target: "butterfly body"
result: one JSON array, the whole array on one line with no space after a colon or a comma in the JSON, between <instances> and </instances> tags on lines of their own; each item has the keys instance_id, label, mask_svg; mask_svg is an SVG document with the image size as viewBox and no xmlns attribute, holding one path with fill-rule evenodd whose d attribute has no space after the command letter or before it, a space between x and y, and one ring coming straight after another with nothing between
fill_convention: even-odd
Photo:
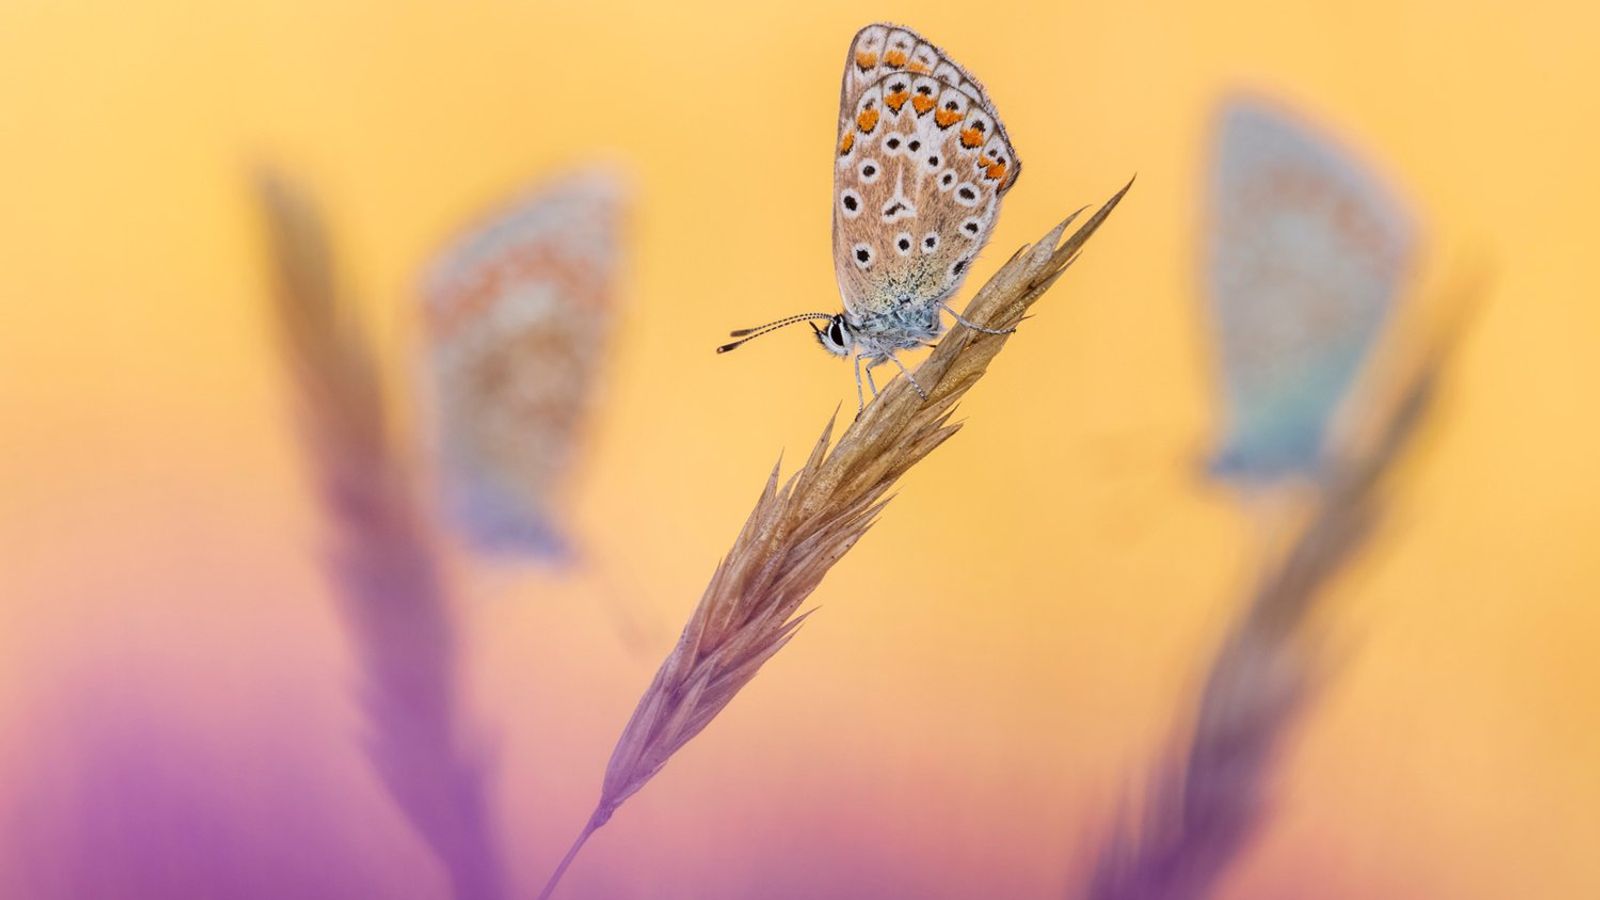
<instances>
[{"instance_id":1,"label":"butterfly body","mask_svg":"<svg viewBox=\"0 0 1600 900\"><path fill-rule=\"evenodd\" d=\"M1344 148L1294 118L1258 101L1237 98L1223 107L1212 174L1206 273L1209 298L1217 329L1226 402L1225 436L1209 468L1215 476L1238 482L1263 483L1319 471L1332 419L1349 395L1400 295L1415 244L1412 222L1384 184Z\"/></svg>"},{"instance_id":2,"label":"butterfly body","mask_svg":"<svg viewBox=\"0 0 1600 900\"><path fill-rule=\"evenodd\" d=\"M807 318L830 319L827 329L817 329L819 343L837 356L855 355L858 368L863 359L871 366L895 359L896 352L926 345L944 331L941 316L969 273L972 262L991 237L1004 194L1015 184L1021 168L994 105L974 77L910 28L878 23L860 30L853 39L845 62L835 154L833 241L836 275L845 308L841 315L809 314L774 323L776 327ZM735 332L735 336L765 334L766 327Z\"/></svg>"},{"instance_id":3,"label":"butterfly body","mask_svg":"<svg viewBox=\"0 0 1600 900\"><path fill-rule=\"evenodd\" d=\"M944 331L938 307L907 298L859 315L843 314L857 353L864 358L871 360L886 360L897 351L919 347L938 337Z\"/></svg>"}]
</instances>

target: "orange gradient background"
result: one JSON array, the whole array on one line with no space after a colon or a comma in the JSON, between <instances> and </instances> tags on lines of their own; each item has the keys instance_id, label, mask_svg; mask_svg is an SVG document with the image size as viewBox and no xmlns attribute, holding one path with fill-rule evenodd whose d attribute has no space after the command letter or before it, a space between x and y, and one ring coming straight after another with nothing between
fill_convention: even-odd
<instances>
[{"instance_id":1,"label":"orange gradient background","mask_svg":"<svg viewBox=\"0 0 1600 900\"><path fill-rule=\"evenodd\" d=\"M1491 259L1496 280L1377 546L1337 584L1330 621L1349 658L1285 756L1276 816L1227 883L1227 897L1600 897L1600 424L1600 276L1593 249L1600 198L1600 12L1585 4L1337 3L886 3L724 4L14 3L0 9L0 794L5 824L0 896L28 897L20 871L74 791L85 728L119 715L194 749L204 778L246 819L292 797L339 796L327 820L376 896L443 896L446 883L362 761L351 659L316 562L321 528L286 417L289 402L271 337L251 166L273 161L317 190L348 273L404 372L417 273L438 242L510 190L597 156L626 167L637 191L623 320L574 517L590 565L576 573L469 572L473 710L497 750L496 812L520 889L541 882L591 808L612 743L783 449L791 463L854 390L849 370L791 331L724 358L710 352L727 329L838 304L829 243L830 157L840 65L851 33L871 18L906 22L941 44L985 81L1027 166L970 286L1076 206L1101 201L1137 171L1130 196L962 406L965 430L909 476L881 524L825 580L801 636L592 841L567 880L574 897L1056 897L1160 749L1253 563L1251 527L1230 496L1196 477L1215 414L1209 346L1194 281L1197 213L1209 113L1224 90L1247 86L1291 101L1384 162L1427 224L1434 265L1467 252ZM624 650L601 604L610 591L653 625L649 654Z\"/></svg>"}]
</instances>

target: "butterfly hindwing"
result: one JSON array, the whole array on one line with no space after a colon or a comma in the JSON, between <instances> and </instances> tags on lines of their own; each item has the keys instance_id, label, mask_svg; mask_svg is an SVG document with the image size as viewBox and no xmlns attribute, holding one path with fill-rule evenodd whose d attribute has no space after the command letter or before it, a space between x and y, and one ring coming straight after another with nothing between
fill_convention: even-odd
<instances>
[{"instance_id":1,"label":"butterfly hindwing","mask_svg":"<svg viewBox=\"0 0 1600 900\"><path fill-rule=\"evenodd\" d=\"M1378 178L1338 144L1282 113L1253 100L1234 100L1223 108L1212 177L1207 267L1208 290L1218 333L1229 420L1225 442L1213 465L1222 476L1258 479L1312 471L1319 465L1328 424L1353 385L1399 295L1412 255L1415 235L1409 218Z\"/></svg>"},{"instance_id":2,"label":"butterfly hindwing","mask_svg":"<svg viewBox=\"0 0 1600 900\"><path fill-rule=\"evenodd\" d=\"M881 314L902 304L918 309L935 307L958 289L976 255L988 241L999 213L1000 200L1015 182L1021 169L998 115L980 84L941 50L908 29L882 23L861 29L852 43L843 77L833 212L836 271L847 313L859 319Z\"/></svg>"},{"instance_id":3,"label":"butterfly hindwing","mask_svg":"<svg viewBox=\"0 0 1600 900\"><path fill-rule=\"evenodd\" d=\"M535 557L557 556L563 548L563 502L612 324L622 190L613 176L592 172L555 182L484 221L442 252L423 285L427 355L441 484L447 515L469 543L481 550Z\"/></svg>"}]
</instances>

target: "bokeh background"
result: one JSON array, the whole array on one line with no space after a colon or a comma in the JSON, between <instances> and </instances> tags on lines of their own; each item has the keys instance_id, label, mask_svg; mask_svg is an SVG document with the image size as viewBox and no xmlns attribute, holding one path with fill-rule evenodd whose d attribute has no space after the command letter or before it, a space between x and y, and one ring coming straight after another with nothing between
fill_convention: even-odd
<instances>
[{"instance_id":1,"label":"bokeh background","mask_svg":"<svg viewBox=\"0 0 1600 900\"><path fill-rule=\"evenodd\" d=\"M143 864L128 833L185 839L196 815L217 844L205 864L248 868L289 895L333 871L372 897L443 897L446 881L365 767L348 650L318 567L321 526L289 427L282 367L270 339L261 233L247 178L255 162L275 161L316 189L350 276L404 373L421 265L457 226L514 189L597 155L627 167L638 191L622 323L573 516L592 564L574 575L468 570L472 707L497 751L496 810L518 885L536 887L589 812L613 741L782 449L793 459L854 389L848 369L791 332L722 358L710 351L729 328L838 304L829 243L830 156L840 64L851 33L871 18L910 23L975 71L994 95L1027 168L970 285L1077 205L1101 201L1137 171L1136 188L962 408L970 426L910 475L882 523L825 581L802 636L593 841L568 878L573 897L1055 897L1159 749L1253 564L1251 527L1232 497L1196 476L1216 415L1195 251L1207 123L1220 93L1244 85L1290 100L1384 162L1426 224L1434 268L1464 254L1491 259L1496 279L1377 547L1339 582L1333 627L1352 652L1289 752L1271 827L1226 883L1228 897L1584 898L1600 895L1600 430L1592 414L1600 373L1594 210L1600 207L1600 11L1579 3L899 3L711 4L11 2L0 8L0 886L3 897L119 896ZM616 592L655 629L652 653L629 652L598 599Z\"/></svg>"}]
</instances>

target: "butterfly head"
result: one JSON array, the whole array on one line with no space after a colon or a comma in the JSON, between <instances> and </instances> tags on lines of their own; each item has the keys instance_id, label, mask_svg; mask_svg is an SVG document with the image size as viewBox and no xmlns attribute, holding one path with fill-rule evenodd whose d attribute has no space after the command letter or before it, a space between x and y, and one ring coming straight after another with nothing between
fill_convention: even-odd
<instances>
[{"instance_id":1,"label":"butterfly head","mask_svg":"<svg viewBox=\"0 0 1600 900\"><path fill-rule=\"evenodd\" d=\"M819 327L814 322L810 323L819 344L829 353L841 357L848 356L852 348L854 335L844 315L840 313L830 317L826 326Z\"/></svg>"}]
</instances>

